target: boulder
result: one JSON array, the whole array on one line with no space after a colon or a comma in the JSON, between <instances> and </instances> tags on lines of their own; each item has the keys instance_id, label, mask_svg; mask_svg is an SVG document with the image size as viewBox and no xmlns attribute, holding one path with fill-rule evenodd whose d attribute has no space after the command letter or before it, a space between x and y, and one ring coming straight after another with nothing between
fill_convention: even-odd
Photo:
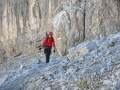
<instances>
[{"instance_id":1,"label":"boulder","mask_svg":"<svg viewBox=\"0 0 120 90\"><path fill-rule=\"evenodd\" d=\"M70 60L74 60L80 57L80 56L87 55L85 54L89 53L97 48L97 46L95 42L85 42L87 43L83 43L76 46L75 49L70 49L68 54L67 55Z\"/></svg>"}]
</instances>

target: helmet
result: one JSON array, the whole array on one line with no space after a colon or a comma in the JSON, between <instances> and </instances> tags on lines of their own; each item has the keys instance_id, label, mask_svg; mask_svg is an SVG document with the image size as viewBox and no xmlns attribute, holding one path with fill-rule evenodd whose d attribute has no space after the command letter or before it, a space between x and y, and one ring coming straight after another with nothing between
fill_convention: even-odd
<instances>
[{"instance_id":1,"label":"helmet","mask_svg":"<svg viewBox=\"0 0 120 90\"><path fill-rule=\"evenodd\" d=\"M53 33L54 32L49 32L49 36L50 34L52 37Z\"/></svg>"}]
</instances>

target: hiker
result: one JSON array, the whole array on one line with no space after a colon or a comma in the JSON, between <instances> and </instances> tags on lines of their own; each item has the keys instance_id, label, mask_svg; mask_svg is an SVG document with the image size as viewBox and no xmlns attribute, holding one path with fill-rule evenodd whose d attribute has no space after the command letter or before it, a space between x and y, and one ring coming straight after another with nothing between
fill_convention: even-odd
<instances>
[{"instance_id":1,"label":"hiker","mask_svg":"<svg viewBox=\"0 0 120 90\"><path fill-rule=\"evenodd\" d=\"M46 55L46 63L49 63L50 56L52 47L53 47L53 51L55 54L55 42L53 36L53 32L49 32L48 35L46 32L47 37L43 40L42 46L44 47L44 52Z\"/></svg>"}]
</instances>

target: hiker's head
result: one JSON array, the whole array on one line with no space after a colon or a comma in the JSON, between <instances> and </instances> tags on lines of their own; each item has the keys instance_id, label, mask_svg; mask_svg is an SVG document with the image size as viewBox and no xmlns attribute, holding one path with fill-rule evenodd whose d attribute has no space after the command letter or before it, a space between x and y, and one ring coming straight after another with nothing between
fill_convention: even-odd
<instances>
[{"instance_id":1,"label":"hiker's head","mask_svg":"<svg viewBox=\"0 0 120 90\"><path fill-rule=\"evenodd\" d=\"M49 34L47 35L52 36L53 34L53 32L49 32Z\"/></svg>"}]
</instances>

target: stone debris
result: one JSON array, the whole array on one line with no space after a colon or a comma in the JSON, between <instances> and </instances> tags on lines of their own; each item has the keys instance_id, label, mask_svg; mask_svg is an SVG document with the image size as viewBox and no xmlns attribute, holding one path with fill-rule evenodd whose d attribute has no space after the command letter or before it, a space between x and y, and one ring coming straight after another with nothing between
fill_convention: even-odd
<instances>
[{"instance_id":1,"label":"stone debris","mask_svg":"<svg viewBox=\"0 0 120 90\"><path fill-rule=\"evenodd\" d=\"M49 64L47 64L44 62L42 62L41 58L39 55L31 57L15 58L14 59L2 64L0 64L0 67L6 66L4 70L4 73L0 72L0 90L120 90L120 33L116 33L118 34L113 34L108 37L103 38L105 39L95 40L91 41L82 43L76 46L69 49L68 55L59 57L60 58L53 59L49 59L51 60ZM86 47L87 51L86 53L76 55L76 53L81 52L82 47ZM111 42L115 42L115 45L111 45ZM11 72L7 72L8 69ZM70 58L70 57L74 57L75 58ZM1 70L2 72L2 67ZM6 68L6 73L5 71Z\"/></svg>"}]
</instances>

